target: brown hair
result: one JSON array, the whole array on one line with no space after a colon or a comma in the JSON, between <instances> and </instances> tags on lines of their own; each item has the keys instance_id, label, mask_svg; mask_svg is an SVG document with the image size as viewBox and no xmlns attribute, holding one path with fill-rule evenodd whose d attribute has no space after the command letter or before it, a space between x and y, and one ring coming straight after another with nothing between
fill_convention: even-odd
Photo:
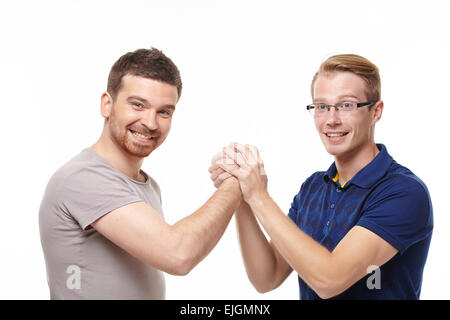
<instances>
[{"instance_id":1,"label":"brown hair","mask_svg":"<svg viewBox=\"0 0 450 320\"><path fill-rule=\"evenodd\" d=\"M122 82L122 77L128 74L152 79L164 82L177 87L178 95L178 99L180 98L182 87L182 83L179 71L175 64L161 51L155 48L149 49L138 49L133 52L129 52L120 57L113 65L109 74L107 86L108 93L115 99L118 92L121 88Z\"/></svg>"},{"instance_id":2,"label":"brown hair","mask_svg":"<svg viewBox=\"0 0 450 320\"><path fill-rule=\"evenodd\" d=\"M366 83L366 95L369 101L377 102L381 97L381 82L378 67L367 59L361 56L353 54L342 54L330 57L322 63L318 71L314 76L311 85L311 94L313 98L314 83L320 74L328 75L334 72L351 72L361 77Z\"/></svg>"}]
</instances>

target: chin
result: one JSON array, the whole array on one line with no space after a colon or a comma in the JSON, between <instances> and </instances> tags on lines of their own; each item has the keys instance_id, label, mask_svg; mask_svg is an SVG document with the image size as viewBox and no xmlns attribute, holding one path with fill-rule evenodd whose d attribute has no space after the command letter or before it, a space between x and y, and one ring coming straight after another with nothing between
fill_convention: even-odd
<instances>
[{"instance_id":1,"label":"chin","mask_svg":"<svg viewBox=\"0 0 450 320\"><path fill-rule=\"evenodd\" d=\"M149 156L153 151L153 149L149 150L136 150L135 148L129 149L131 148L126 148L127 153L135 157L141 158L145 158Z\"/></svg>"},{"instance_id":2,"label":"chin","mask_svg":"<svg viewBox=\"0 0 450 320\"><path fill-rule=\"evenodd\" d=\"M127 141L124 146L124 148L128 154L129 154L135 157L142 158L148 157L158 146L159 145L144 147L135 143L131 141Z\"/></svg>"},{"instance_id":3,"label":"chin","mask_svg":"<svg viewBox=\"0 0 450 320\"><path fill-rule=\"evenodd\" d=\"M324 145L327 152L331 155L336 157L339 156L346 154L348 152L348 148L342 145L334 145L326 144Z\"/></svg>"}]
</instances>

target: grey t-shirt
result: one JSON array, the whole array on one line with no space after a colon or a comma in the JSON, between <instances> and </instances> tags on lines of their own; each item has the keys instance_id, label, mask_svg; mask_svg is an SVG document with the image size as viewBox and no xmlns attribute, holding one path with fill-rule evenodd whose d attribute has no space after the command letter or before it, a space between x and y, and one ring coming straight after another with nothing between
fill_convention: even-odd
<instances>
[{"instance_id":1,"label":"grey t-shirt","mask_svg":"<svg viewBox=\"0 0 450 320\"><path fill-rule=\"evenodd\" d=\"M88 147L59 169L51 178L48 184L40 207L39 222L41 241L45 259L51 299L165 299L165 280L162 272L140 261L110 241L90 226L97 219L118 208L131 203L143 201L148 204L164 218L161 205L160 191L156 182L141 170L146 179L145 183L133 180L113 167L93 150ZM149 246L156 245L149 242Z\"/></svg>"}]
</instances>

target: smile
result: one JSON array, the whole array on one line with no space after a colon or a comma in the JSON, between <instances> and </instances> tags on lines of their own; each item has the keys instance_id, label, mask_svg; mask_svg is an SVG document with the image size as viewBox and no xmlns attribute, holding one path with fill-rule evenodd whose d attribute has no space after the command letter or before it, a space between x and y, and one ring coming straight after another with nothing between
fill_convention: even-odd
<instances>
[{"instance_id":1,"label":"smile","mask_svg":"<svg viewBox=\"0 0 450 320\"><path fill-rule=\"evenodd\" d=\"M346 134L347 136L349 132L324 132L324 134L328 143L335 144L343 143L346 139Z\"/></svg>"},{"instance_id":2,"label":"smile","mask_svg":"<svg viewBox=\"0 0 450 320\"><path fill-rule=\"evenodd\" d=\"M344 136L348 134L348 132L343 132L339 133L326 133L324 134L328 137L340 137Z\"/></svg>"},{"instance_id":3,"label":"smile","mask_svg":"<svg viewBox=\"0 0 450 320\"><path fill-rule=\"evenodd\" d=\"M151 136L150 136L134 131L131 130L131 129L129 130L132 134L132 135L138 138L137 140L140 141L144 140L145 141L150 141L156 138L157 137Z\"/></svg>"}]
</instances>

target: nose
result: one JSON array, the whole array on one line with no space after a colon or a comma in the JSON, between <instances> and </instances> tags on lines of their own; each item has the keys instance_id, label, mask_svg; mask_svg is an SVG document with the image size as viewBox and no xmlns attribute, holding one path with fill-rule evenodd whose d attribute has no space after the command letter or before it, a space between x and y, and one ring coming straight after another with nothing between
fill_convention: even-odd
<instances>
[{"instance_id":1,"label":"nose","mask_svg":"<svg viewBox=\"0 0 450 320\"><path fill-rule=\"evenodd\" d=\"M337 109L333 107L331 107L327 113L326 125L333 126L341 124L341 120L340 118L339 111L335 110Z\"/></svg>"},{"instance_id":2,"label":"nose","mask_svg":"<svg viewBox=\"0 0 450 320\"><path fill-rule=\"evenodd\" d=\"M154 130L158 129L157 117L156 110L150 109L144 114L144 116L142 120L143 124L150 130L154 131Z\"/></svg>"}]
</instances>

